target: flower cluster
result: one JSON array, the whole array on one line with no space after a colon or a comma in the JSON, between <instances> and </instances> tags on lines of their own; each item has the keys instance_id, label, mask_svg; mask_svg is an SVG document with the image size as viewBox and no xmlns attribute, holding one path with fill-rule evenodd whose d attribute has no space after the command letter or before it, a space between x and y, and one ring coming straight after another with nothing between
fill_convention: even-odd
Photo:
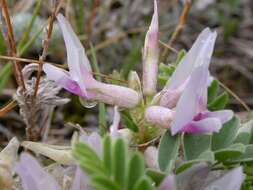
<instances>
[{"instance_id":1,"label":"flower cluster","mask_svg":"<svg viewBox=\"0 0 253 190\"><path fill-rule=\"evenodd\" d=\"M90 64L81 43L73 31L70 25L64 17L60 13L57 17L65 42L67 53L69 72L46 63L43 68L48 78L55 81L57 84L70 92L89 100L97 101L124 108L132 109L137 107L143 98L155 96L152 101L146 103L145 115L145 119L148 123L165 128L170 128L172 135L182 132L189 133L207 133L218 132L221 128L223 124L231 119L233 115L232 111L226 110L212 112L207 109L207 89L212 79L208 70L217 34L211 31L207 28L200 34L190 50L180 62L175 71L165 86L160 92L156 94L159 57L159 52L158 41L159 37L157 1L154 1L154 12L150 26L146 35L143 54L143 71L142 92L138 92L130 88L117 85L107 84L98 81L93 78Z\"/></svg>"}]
</instances>

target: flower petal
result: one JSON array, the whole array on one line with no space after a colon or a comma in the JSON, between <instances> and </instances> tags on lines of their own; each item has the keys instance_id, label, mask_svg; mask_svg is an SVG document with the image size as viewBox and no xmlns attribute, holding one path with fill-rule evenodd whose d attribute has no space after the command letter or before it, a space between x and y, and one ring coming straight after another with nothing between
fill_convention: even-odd
<instances>
[{"instance_id":1,"label":"flower petal","mask_svg":"<svg viewBox=\"0 0 253 190\"><path fill-rule=\"evenodd\" d=\"M167 108L160 106L151 106L147 108L145 112L145 118L147 122L160 126L164 128L169 128L172 121L174 117L174 111L171 110Z\"/></svg>"},{"instance_id":2,"label":"flower petal","mask_svg":"<svg viewBox=\"0 0 253 190\"><path fill-rule=\"evenodd\" d=\"M87 174L84 173L79 166L77 166L74 179L71 190L92 190L92 189L89 185L90 181L87 175Z\"/></svg>"},{"instance_id":3,"label":"flower petal","mask_svg":"<svg viewBox=\"0 0 253 190\"><path fill-rule=\"evenodd\" d=\"M213 52L215 41L217 34L216 32L211 32L209 28L207 28L203 30L194 43L192 47L186 55L179 64L176 69L165 88L170 89L175 89L182 84L188 78L195 68L203 64L207 64L209 65L211 57L211 56Z\"/></svg>"},{"instance_id":4,"label":"flower petal","mask_svg":"<svg viewBox=\"0 0 253 190\"><path fill-rule=\"evenodd\" d=\"M113 122L111 126L110 127L110 135L113 137L118 137L120 135L118 129L119 131L120 118L120 114L118 110L118 107L116 106L114 106L114 111Z\"/></svg>"},{"instance_id":5,"label":"flower petal","mask_svg":"<svg viewBox=\"0 0 253 190\"><path fill-rule=\"evenodd\" d=\"M176 179L174 175L170 175L166 177L162 182L159 187L159 190L177 190L176 185Z\"/></svg>"},{"instance_id":6,"label":"flower petal","mask_svg":"<svg viewBox=\"0 0 253 190\"><path fill-rule=\"evenodd\" d=\"M244 178L243 169L242 167L237 167L228 172L223 176L213 182L204 189L207 190L215 190L213 189L222 190L226 189L233 190L240 190L245 177Z\"/></svg>"},{"instance_id":7,"label":"flower petal","mask_svg":"<svg viewBox=\"0 0 253 190\"><path fill-rule=\"evenodd\" d=\"M70 75L73 80L77 81L82 91L85 91L86 87L89 83L88 81L92 80L91 67L88 59L85 53L85 51L82 45L72 28L68 21L65 19L63 15L59 14L58 13L57 17L63 36L64 39L67 52L68 65L70 70Z\"/></svg>"},{"instance_id":8,"label":"flower petal","mask_svg":"<svg viewBox=\"0 0 253 190\"><path fill-rule=\"evenodd\" d=\"M42 168L37 161L33 157L26 153L22 153L20 157L20 161L16 164L15 169L17 173L21 178L22 182L22 186L24 190L45 190L43 189L52 190L60 190L60 188L55 179Z\"/></svg>"},{"instance_id":9,"label":"flower petal","mask_svg":"<svg viewBox=\"0 0 253 190\"><path fill-rule=\"evenodd\" d=\"M208 112L205 114L204 115L208 117L210 117L219 118L222 124L227 122L232 119L234 114L233 113L231 110L222 110L220 111Z\"/></svg>"},{"instance_id":10,"label":"flower petal","mask_svg":"<svg viewBox=\"0 0 253 190\"><path fill-rule=\"evenodd\" d=\"M116 85L101 83L103 82L97 82L92 86L93 87L88 89L92 96L93 96L92 99L95 100L112 105L115 105L121 107L128 108L132 108L136 106L139 102L140 100L140 96L135 90L125 87Z\"/></svg>"},{"instance_id":11,"label":"flower petal","mask_svg":"<svg viewBox=\"0 0 253 190\"><path fill-rule=\"evenodd\" d=\"M58 85L70 92L77 95L85 97L87 96L87 91L86 93L85 88L82 92L77 82L71 79L72 78L68 75L70 74L64 70L49 64L44 64L43 66L43 70L46 74L48 79L55 81L57 84Z\"/></svg>"},{"instance_id":12,"label":"flower petal","mask_svg":"<svg viewBox=\"0 0 253 190\"><path fill-rule=\"evenodd\" d=\"M208 133L217 132L222 128L222 124L220 120L217 118L207 118L199 121L193 121L188 124L182 129L181 128L181 132L191 133L198 134L204 134Z\"/></svg>"},{"instance_id":13,"label":"flower petal","mask_svg":"<svg viewBox=\"0 0 253 190\"><path fill-rule=\"evenodd\" d=\"M202 111L204 105L205 106L206 106L207 92L206 94L207 88L208 66L209 65L205 64L195 69L195 70L192 74L190 79L181 96L177 104L176 109L175 119L173 123L172 124L171 131L173 135L182 130L188 123L192 121L194 117L199 111ZM201 106L201 110L200 109Z\"/></svg>"},{"instance_id":14,"label":"flower petal","mask_svg":"<svg viewBox=\"0 0 253 190\"><path fill-rule=\"evenodd\" d=\"M88 138L88 144L95 150L98 155L101 155L102 153L102 143L101 136L96 132L94 132L90 134Z\"/></svg>"},{"instance_id":15,"label":"flower petal","mask_svg":"<svg viewBox=\"0 0 253 190\"><path fill-rule=\"evenodd\" d=\"M156 91L157 78L158 68L158 60L159 54L158 37L159 33L158 28L159 28L158 19L157 0L154 0L154 12L150 26L145 38L145 41L143 55L143 91L144 95L151 95L155 93Z\"/></svg>"}]
</instances>

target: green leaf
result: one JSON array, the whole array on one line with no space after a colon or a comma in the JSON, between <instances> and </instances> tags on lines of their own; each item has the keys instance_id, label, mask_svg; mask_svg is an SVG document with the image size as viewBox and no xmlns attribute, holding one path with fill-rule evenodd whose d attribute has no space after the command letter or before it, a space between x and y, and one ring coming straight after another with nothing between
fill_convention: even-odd
<instances>
[{"instance_id":1,"label":"green leaf","mask_svg":"<svg viewBox=\"0 0 253 190\"><path fill-rule=\"evenodd\" d=\"M96 173L100 173L105 174L105 170L102 163L100 159L96 153L93 149L89 147L89 145L82 143L77 143L74 148L73 152L73 156L79 161L81 167L88 173L92 174Z\"/></svg>"},{"instance_id":2,"label":"green leaf","mask_svg":"<svg viewBox=\"0 0 253 190\"><path fill-rule=\"evenodd\" d=\"M145 174L145 166L143 158L141 154L136 152L136 153L133 154L128 165L127 183L127 189L131 190L139 179Z\"/></svg>"},{"instance_id":3,"label":"green leaf","mask_svg":"<svg viewBox=\"0 0 253 190\"><path fill-rule=\"evenodd\" d=\"M213 163L215 159L214 158L214 153L212 151L208 150L199 155L199 157L193 160L183 162L176 170L176 172L177 174L182 172L191 167L195 164L203 162Z\"/></svg>"},{"instance_id":4,"label":"green leaf","mask_svg":"<svg viewBox=\"0 0 253 190\"><path fill-rule=\"evenodd\" d=\"M159 145L158 156L158 160L159 166L162 171L171 171L172 168L173 170L174 164L178 156L178 152L180 144L180 135L172 136L171 135L169 131L166 131L162 137Z\"/></svg>"},{"instance_id":5,"label":"green leaf","mask_svg":"<svg viewBox=\"0 0 253 190\"><path fill-rule=\"evenodd\" d=\"M130 111L125 110L121 112L122 120L124 124L124 126L130 129L135 132L138 132L138 126L133 119L129 112Z\"/></svg>"},{"instance_id":6,"label":"green leaf","mask_svg":"<svg viewBox=\"0 0 253 190\"><path fill-rule=\"evenodd\" d=\"M215 159L219 161L224 161L229 159L238 157L244 153L245 151L245 145L244 145L240 143L236 143L238 144L234 144L224 149L222 149L215 151Z\"/></svg>"},{"instance_id":7,"label":"green leaf","mask_svg":"<svg viewBox=\"0 0 253 190\"><path fill-rule=\"evenodd\" d=\"M178 65L185 56L187 53L183 48L182 51L181 49L177 55L177 58L175 62L175 65Z\"/></svg>"},{"instance_id":8,"label":"green leaf","mask_svg":"<svg viewBox=\"0 0 253 190\"><path fill-rule=\"evenodd\" d=\"M142 177L144 178L139 179L135 186L134 185L134 190L154 190L156 189L152 186L152 182L149 178L145 177Z\"/></svg>"},{"instance_id":9,"label":"green leaf","mask_svg":"<svg viewBox=\"0 0 253 190\"><path fill-rule=\"evenodd\" d=\"M217 97L211 102L208 105L208 109L212 111L214 111L224 109L229 100L229 94L228 96L227 92L223 92L222 94Z\"/></svg>"},{"instance_id":10,"label":"green leaf","mask_svg":"<svg viewBox=\"0 0 253 190\"><path fill-rule=\"evenodd\" d=\"M241 126L238 131L236 137L235 141L233 142L237 143L241 143L246 145L249 144L252 137L253 127L253 120L251 120Z\"/></svg>"},{"instance_id":11,"label":"green leaf","mask_svg":"<svg viewBox=\"0 0 253 190\"><path fill-rule=\"evenodd\" d=\"M97 175L91 178L92 182L91 184L93 188L94 186L94 189L99 190L120 190L120 188L112 181L106 176L101 175Z\"/></svg>"},{"instance_id":12,"label":"green leaf","mask_svg":"<svg viewBox=\"0 0 253 190\"><path fill-rule=\"evenodd\" d=\"M5 65L4 66L1 70L0 73L0 94L5 87L9 81L9 79L12 73L12 69L10 68L12 68L12 64L10 63L9 63Z\"/></svg>"},{"instance_id":13,"label":"green leaf","mask_svg":"<svg viewBox=\"0 0 253 190\"><path fill-rule=\"evenodd\" d=\"M208 150L210 150L211 146L211 135L203 135L189 134L185 134L183 138L184 148L184 152L185 160L193 160L197 158L204 152Z\"/></svg>"},{"instance_id":14,"label":"green leaf","mask_svg":"<svg viewBox=\"0 0 253 190\"><path fill-rule=\"evenodd\" d=\"M125 141L121 138L118 138L114 144L113 149L113 175L115 182L116 182L121 186L119 187L124 187L125 184L124 184L126 169L127 147Z\"/></svg>"},{"instance_id":15,"label":"green leaf","mask_svg":"<svg viewBox=\"0 0 253 190\"><path fill-rule=\"evenodd\" d=\"M240 121L239 120L237 117L235 117L226 123L224 125L220 131L218 132L220 133L214 133L212 137L212 150L217 151L215 150L223 149L231 145L235 139L239 126Z\"/></svg>"},{"instance_id":16,"label":"green leaf","mask_svg":"<svg viewBox=\"0 0 253 190\"><path fill-rule=\"evenodd\" d=\"M219 89L219 82L217 80L213 80L211 84L208 88L208 103L212 102L212 100L213 102L218 93Z\"/></svg>"},{"instance_id":17,"label":"green leaf","mask_svg":"<svg viewBox=\"0 0 253 190\"><path fill-rule=\"evenodd\" d=\"M159 185L163 180L166 176L166 173L156 170L149 168L146 170L147 177L148 176L155 182L156 186L160 186Z\"/></svg>"},{"instance_id":18,"label":"green leaf","mask_svg":"<svg viewBox=\"0 0 253 190\"><path fill-rule=\"evenodd\" d=\"M109 137L108 135L104 137L103 142L103 157L104 167L107 169L108 173L111 173L112 169L112 146L110 135Z\"/></svg>"},{"instance_id":19,"label":"green leaf","mask_svg":"<svg viewBox=\"0 0 253 190\"><path fill-rule=\"evenodd\" d=\"M233 159L231 159L227 162L231 163L235 163L248 162L253 162L253 145L246 145L245 153L238 157Z\"/></svg>"}]
</instances>

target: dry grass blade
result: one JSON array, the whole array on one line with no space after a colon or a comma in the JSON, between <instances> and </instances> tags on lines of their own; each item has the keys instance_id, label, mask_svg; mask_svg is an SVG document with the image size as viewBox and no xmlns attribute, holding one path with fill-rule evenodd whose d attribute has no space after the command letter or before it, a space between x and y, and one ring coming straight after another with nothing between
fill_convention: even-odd
<instances>
[{"instance_id":1,"label":"dry grass blade","mask_svg":"<svg viewBox=\"0 0 253 190\"><path fill-rule=\"evenodd\" d=\"M189 13L192 3L192 1L191 0L187 0L185 3L183 10L180 16L179 21L170 39L168 43L168 46L171 47L174 42L176 41L183 29L186 22L187 17ZM167 56L168 58L169 52L169 48L165 48L162 54L162 61L164 61L165 63Z\"/></svg>"},{"instance_id":2,"label":"dry grass blade","mask_svg":"<svg viewBox=\"0 0 253 190\"><path fill-rule=\"evenodd\" d=\"M219 81L219 83L222 87L226 91L233 97L244 107L246 111L250 112L251 110L249 106L236 94L231 90L223 83Z\"/></svg>"},{"instance_id":3,"label":"dry grass blade","mask_svg":"<svg viewBox=\"0 0 253 190\"><path fill-rule=\"evenodd\" d=\"M6 114L12 110L17 106L17 102L14 100L13 100L10 102L2 108L0 110L0 117L4 116Z\"/></svg>"},{"instance_id":4,"label":"dry grass blade","mask_svg":"<svg viewBox=\"0 0 253 190\"><path fill-rule=\"evenodd\" d=\"M29 63L29 64L34 63L38 64L40 63L39 60L30 59L24 58L15 57L5 56L0 55L0 59L13 60L14 60L22 62ZM110 80L112 80L120 82L124 84L125 84L129 83L125 80L117 79L101 73L92 72L93 75L101 76L103 78ZM67 69L67 66L66 65L62 65L50 62L43 62L46 63L51 64L55 66L63 69Z\"/></svg>"},{"instance_id":5,"label":"dry grass blade","mask_svg":"<svg viewBox=\"0 0 253 190\"><path fill-rule=\"evenodd\" d=\"M7 36L9 48L11 56L15 56L17 55L17 51L14 36L13 29L11 21L9 12L8 7L6 0L1 0L1 7L4 20L7 27ZM15 77L17 82L20 87L21 85L24 90L25 88L25 84L23 78L21 66L19 63L20 62L15 61L14 68Z\"/></svg>"}]
</instances>

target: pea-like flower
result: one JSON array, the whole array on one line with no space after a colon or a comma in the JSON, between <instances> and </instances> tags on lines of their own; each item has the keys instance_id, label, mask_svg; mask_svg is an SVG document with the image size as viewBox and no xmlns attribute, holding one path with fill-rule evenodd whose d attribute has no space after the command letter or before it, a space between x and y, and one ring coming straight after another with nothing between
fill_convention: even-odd
<instances>
[{"instance_id":1,"label":"pea-like flower","mask_svg":"<svg viewBox=\"0 0 253 190\"><path fill-rule=\"evenodd\" d=\"M186 87L185 88L177 104L176 109L175 117L171 125L171 130L172 136L180 132L193 133L208 133L217 132L221 129L223 124L233 118L233 112L230 110L224 110L216 111L212 112L207 109L207 99L208 77L209 76L208 69L208 64L204 64L196 68L193 72Z\"/></svg>"},{"instance_id":2,"label":"pea-like flower","mask_svg":"<svg viewBox=\"0 0 253 190\"><path fill-rule=\"evenodd\" d=\"M187 83L192 72L198 67L204 64L208 64L209 66L214 47L215 41L217 34L216 32L211 32L209 28L205 28L201 33L196 40L191 48L185 56L180 62L177 67L175 71L161 92L158 93L154 98L154 102L158 102L158 104L165 107L172 108L176 106L177 102Z\"/></svg>"},{"instance_id":3,"label":"pea-like flower","mask_svg":"<svg viewBox=\"0 0 253 190\"><path fill-rule=\"evenodd\" d=\"M102 102L113 105L116 105L120 107L131 108L135 107L139 102L140 96L137 92L132 89L125 87L116 85L108 84L103 83L95 80L92 75L91 68L89 61L85 53L85 51L81 43L68 22L60 13L57 17L63 36L65 43L67 51L67 61L69 68L69 72L49 64L44 64L43 69L49 79L55 81L59 85L68 91L84 98L87 100L97 101Z\"/></svg>"}]
</instances>

